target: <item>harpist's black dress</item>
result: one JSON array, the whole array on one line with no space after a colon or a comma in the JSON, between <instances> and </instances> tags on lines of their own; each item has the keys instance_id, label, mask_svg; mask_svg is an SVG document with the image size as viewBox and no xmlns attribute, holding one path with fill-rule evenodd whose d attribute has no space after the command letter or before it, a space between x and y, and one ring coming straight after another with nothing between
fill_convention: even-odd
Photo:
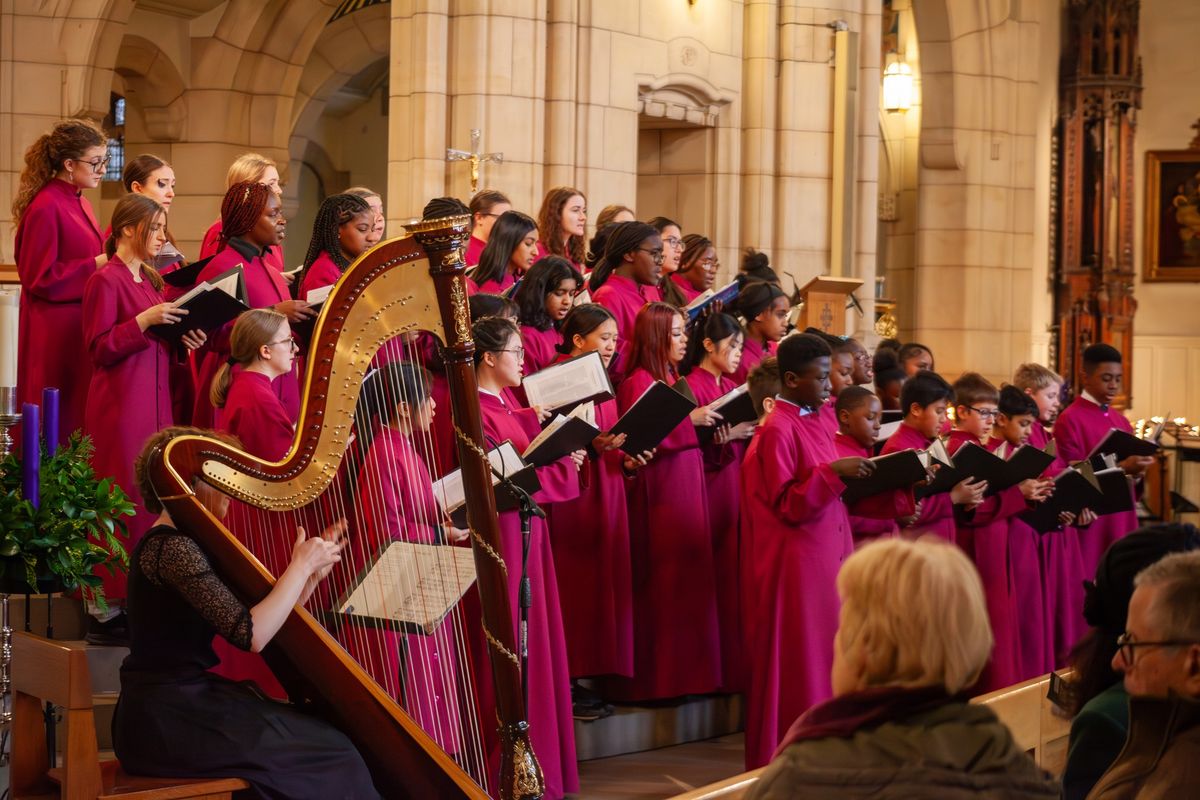
<instances>
[{"instance_id":1,"label":"harpist's black dress","mask_svg":"<svg viewBox=\"0 0 1200 800\"><path fill-rule=\"evenodd\" d=\"M114 749L124 769L131 774L168 777L240 777L253 785L251 796L263 798L378 798L361 756L347 737L334 727L285 704L261 698L250 689L206 672L218 662L210 643L217 632L243 650L251 647L251 615L214 573L205 554L196 541L171 527L159 526L146 533L131 557L127 604L132 648L121 669L122 690L113 723Z\"/></svg>"}]
</instances>

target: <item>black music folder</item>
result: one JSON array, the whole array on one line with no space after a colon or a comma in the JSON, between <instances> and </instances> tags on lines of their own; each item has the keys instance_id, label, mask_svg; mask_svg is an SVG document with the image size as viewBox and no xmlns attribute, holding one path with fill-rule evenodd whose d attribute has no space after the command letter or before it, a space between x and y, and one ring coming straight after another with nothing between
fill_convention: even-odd
<instances>
[{"instance_id":1,"label":"black music folder","mask_svg":"<svg viewBox=\"0 0 1200 800\"><path fill-rule=\"evenodd\" d=\"M1125 431L1113 428L1093 449L1088 458L1094 470L1103 470L1106 466L1104 456L1112 456L1117 463L1131 456L1154 456L1160 449L1158 442L1152 439L1143 439Z\"/></svg>"},{"instance_id":2,"label":"black music folder","mask_svg":"<svg viewBox=\"0 0 1200 800\"><path fill-rule=\"evenodd\" d=\"M202 282L176 301L176 305L190 312L176 323L151 326L148 330L166 341L177 342L189 331L198 329L208 333L235 319L249 309L246 297L242 267L239 265L207 281Z\"/></svg>"},{"instance_id":3,"label":"black music folder","mask_svg":"<svg viewBox=\"0 0 1200 800\"><path fill-rule=\"evenodd\" d=\"M177 288L184 289L194 286L203 270L215 256L210 256L161 275L165 283Z\"/></svg>"},{"instance_id":4,"label":"black music folder","mask_svg":"<svg viewBox=\"0 0 1200 800\"><path fill-rule=\"evenodd\" d=\"M578 450L585 450L601 432L581 416L573 412L568 416L556 415L530 444L522 454L523 460L537 467L548 465ZM586 406L578 406L575 411L582 411Z\"/></svg>"},{"instance_id":5,"label":"black music folder","mask_svg":"<svg viewBox=\"0 0 1200 800\"><path fill-rule=\"evenodd\" d=\"M719 398L712 404L713 410L721 415L722 419L719 425L731 427L742 423L756 421L758 417L746 383L736 388ZM713 439L719 426L702 426L697 428L697 434L701 443L705 444Z\"/></svg>"},{"instance_id":6,"label":"black music folder","mask_svg":"<svg viewBox=\"0 0 1200 800\"><path fill-rule=\"evenodd\" d=\"M610 433L617 434L625 433L627 438L621 449L626 453L635 457L658 446L697 407L696 403L662 381L657 381L650 385L613 427Z\"/></svg>"},{"instance_id":7,"label":"black music folder","mask_svg":"<svg viewBox=\"0 0 1200 800\"><path fill-rule=\"evenodd\" d=\"M842 495L843 501L848 505L864 498L892 491L909 488L926 479L929 456L922 451L907 449L869 459L875 464L875 470L866 477L843 477L846 487Z\"/></svg>"}]
</instances>

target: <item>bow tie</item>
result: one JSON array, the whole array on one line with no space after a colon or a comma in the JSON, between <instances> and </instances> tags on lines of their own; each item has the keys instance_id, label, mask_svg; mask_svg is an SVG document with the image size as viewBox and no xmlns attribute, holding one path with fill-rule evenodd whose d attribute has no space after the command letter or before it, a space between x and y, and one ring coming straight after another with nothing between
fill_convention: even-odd
<instances>
[{"instance_id":1,"label":"bow tie","mask_svg":"<svg viewBox=\"0 0 1200 800\"><path fill-rule=\"evenodd\" d=\"M1104 413L1107 413L1110 407L1108 404L1102 403L1099 406L1101 411Z\"/></svg>"}]
</instances>

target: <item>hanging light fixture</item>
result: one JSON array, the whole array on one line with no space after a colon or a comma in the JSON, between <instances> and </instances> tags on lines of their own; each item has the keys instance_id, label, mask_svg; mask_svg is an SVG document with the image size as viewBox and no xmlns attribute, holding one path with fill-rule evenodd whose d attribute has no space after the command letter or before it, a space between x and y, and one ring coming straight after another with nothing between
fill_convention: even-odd
<instances>
[{"instance_id":1,"label":"hanging light fixture","mask_svg":"<svg viewBox=\"0 0 1200 800\"><path fill-rule=\"evenodd\" d=\"M905 112L912 106L914 87L914 81L912 69L899 54L891 53L884 72L882 90L885 109L889 112Z\"/></svg>"}]
</instances>

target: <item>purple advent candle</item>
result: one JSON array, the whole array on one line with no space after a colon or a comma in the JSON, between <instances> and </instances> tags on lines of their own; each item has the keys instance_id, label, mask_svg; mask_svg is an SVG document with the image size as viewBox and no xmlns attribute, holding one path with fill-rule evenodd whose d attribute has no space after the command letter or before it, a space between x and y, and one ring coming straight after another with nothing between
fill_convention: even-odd
<instances>
[{"instance_id":1,"label":"purple advent candle","mask_svg":"<svg viewBox=\"0 0 1200 800\"><path fill-rule=\"evenodd\" d=\"M39 505L39 480L40 458L39 423L39 408L36 404L25 403L23 407L22 426L22 470L24 498L32 502L36 509Z\"/></svg>"},{"instance_id":2,"label":"purple advent candle","mask_svg":"<svg viewBox=\"0 0 1200 800\"><path fill-rule=\"evenodd\" d=\"M45 387L42 394L42 412L43 416L42 425L45 448L48 457L52 457L58 449L59 435L59 407L60 393L59 389L51 387Z\"/></svg>"}]
</instances>

